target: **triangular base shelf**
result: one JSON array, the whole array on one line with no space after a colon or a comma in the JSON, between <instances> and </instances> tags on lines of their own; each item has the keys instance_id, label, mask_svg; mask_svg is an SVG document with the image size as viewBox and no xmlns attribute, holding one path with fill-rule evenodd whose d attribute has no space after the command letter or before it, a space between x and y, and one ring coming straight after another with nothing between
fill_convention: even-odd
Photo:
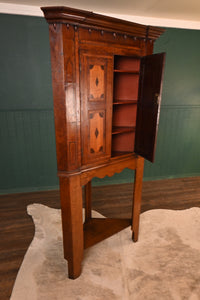
<instances>
[{"instance_id":1,"label":"triangular base shelf","mask_svg":"<svg viewBox=\"0 0 200 300\"><path fill-rule=\"evenodd\" d=\"M101 241L105 239L122 230L131 225L131 219L120 219L100 218L92 218L84 224L84 247L85 249L92 246Z\"/></svg>"}]
</instances>

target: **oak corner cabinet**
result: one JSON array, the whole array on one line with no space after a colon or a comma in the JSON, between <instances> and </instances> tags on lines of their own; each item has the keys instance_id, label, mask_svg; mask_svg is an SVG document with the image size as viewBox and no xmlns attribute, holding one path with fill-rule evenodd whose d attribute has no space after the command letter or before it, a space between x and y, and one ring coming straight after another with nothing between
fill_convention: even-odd
<instances>
[{"instance_id":1,"label":"oak corner cabinet","mask_svg":"<svg viewBox=\"0 0 200 300\"><path fill-rule=\"evenodd\" d=\"M138 235L144 159L154 160L161 96L163 69L165 57L164 53L152 55L154 42L165 30L150 26L146 26L101 15L86 11L63 7L43 7L42 10L49 25L55 124L56 138L57 164L60 186L64 255L68 262L68 272L69 278L77 278L81 273L81 265L84 249L91 246L131 225L133 240L137 241ZM132 213L132 219L99 219L91 217L91 181L93 177L101 178L121 172L125 168L129 168L135 171ZM84 185L86 202L84 223L82 213L82 189Z\"/></svg>"}]
</instances>

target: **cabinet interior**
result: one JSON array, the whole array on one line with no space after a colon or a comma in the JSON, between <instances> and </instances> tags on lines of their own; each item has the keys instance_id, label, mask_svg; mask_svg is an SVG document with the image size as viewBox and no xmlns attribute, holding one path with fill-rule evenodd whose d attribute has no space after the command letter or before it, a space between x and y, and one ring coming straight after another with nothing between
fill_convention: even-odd
<instances>
[{"instance_id":1,"label":"cabinet interior","mask_svg":"<svg viewBox=\"0 0 200 300\"><path fill-rule=\"evenodd\" d=\"M136 121L137 110L138 94L139 83L140 65L140 57L118 56L117 54L114 58L114 76L113 95L113 108L112 131L112 156L115 156L133 152L134 150L135 135Z\"/></svg>"}]
</instances>

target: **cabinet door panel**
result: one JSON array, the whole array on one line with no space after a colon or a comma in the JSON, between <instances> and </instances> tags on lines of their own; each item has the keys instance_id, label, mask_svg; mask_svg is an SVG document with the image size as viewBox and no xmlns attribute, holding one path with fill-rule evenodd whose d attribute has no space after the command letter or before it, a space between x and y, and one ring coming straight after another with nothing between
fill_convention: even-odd
<instances>
[{"instance_id":1,"label":"cabinet door panel","mask_svg":"<svg viewBox=\"0 0 200 300\"><path fill-rule=\"evenodd\" d=\"M110 157L111 153L111 133L112 111L112 80L113 60L111 56L103 55L95 55L87 50L87 52L83 51L80 56L81 60L81 127L82 149L82 162L84 165L94 163L100 160L104 160Z\"/></svg>"},{"instance_id":2,"label":"cabinet door panel","mask_svg":"<svg viewBox=\"0 0 200 300\"><path fill-rule=\"evenodd\" d=\"M159 118L161 98L162 84L163 73L165 58L165 53L160 53L143 57L141 60L140 81L139 86L138 104L137 115L136 127L135 146L135 152L143 157L148 160L154 162L156 140Z\"/></svg>"}]
</instances>

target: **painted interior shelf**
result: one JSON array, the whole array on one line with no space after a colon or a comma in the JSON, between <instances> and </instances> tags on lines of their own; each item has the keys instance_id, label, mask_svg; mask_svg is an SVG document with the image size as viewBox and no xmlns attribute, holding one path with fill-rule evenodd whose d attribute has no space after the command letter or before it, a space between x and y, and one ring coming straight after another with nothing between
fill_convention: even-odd
<instances>
[{"instance_id":1,"label":"painted interior shelf","mask_svg":"<svg viewBox=\"0 0 200 300\"><path fill-rule=\"evenodd\" d=\"M132 74L139 75L139 72L138 71L128 70L114 70L114 73L128 73Z\"/></svg>"},{"instance_id":2,"label":"painted interior shelf","mask_svg":"<svg viewBox=\"0 0 200 300\"><path fill-rule=\"evenodd\" d=\"M113 134L118 134L130 132L134 132L135 130L135 126L133 127L113 127L113 128L112 134L115 135Z\"/></svg>"},{"instance_id":3,"label":"painted interior shelf","mask_svg":"<svg viewBox=\"0 0 200 300\"><path fill-rule=\"evenodd\" d=\"M136 100L114 100L113 103L113 105L117 105L132 104L137 104L138 101Z\"/></svg>"}]
</instances>

